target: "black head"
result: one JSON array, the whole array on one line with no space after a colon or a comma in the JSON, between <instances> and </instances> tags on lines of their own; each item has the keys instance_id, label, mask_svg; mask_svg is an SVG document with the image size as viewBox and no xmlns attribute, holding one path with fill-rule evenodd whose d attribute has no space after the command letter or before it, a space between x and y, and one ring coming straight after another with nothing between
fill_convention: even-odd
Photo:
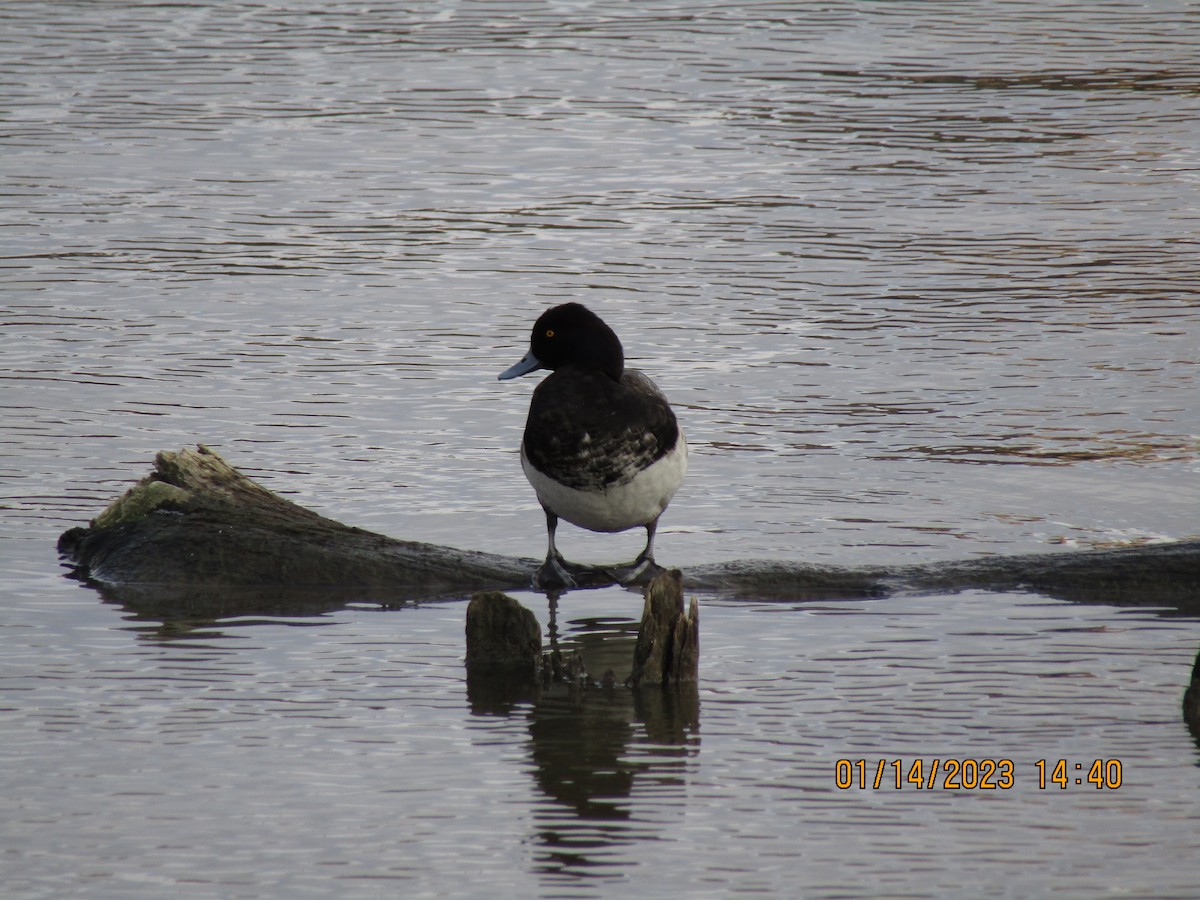
<instances>
[{"instance_id":1,"label":"black head","mask_svg":"<svg viewBox=\"0 0 1200 900\"><path fill-rule=\"evenodd\" d=\"M597 316L581 304L569 303L548 309L538 319L533 328L529 353L523 361L502 374L500 378L513 377L540 368L555 370L572 366L588 370L603 372L615 380L620 380L624 367L623 348L617 335Z\"/></svg>"}]
</instances>

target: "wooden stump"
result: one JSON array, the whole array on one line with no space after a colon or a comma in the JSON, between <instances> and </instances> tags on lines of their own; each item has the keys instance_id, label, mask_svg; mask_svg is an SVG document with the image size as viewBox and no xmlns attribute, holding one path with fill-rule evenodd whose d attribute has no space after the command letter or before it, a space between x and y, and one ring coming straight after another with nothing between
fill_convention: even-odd
<instances>
[{"instance_id":1,"label":"wooden stump","mask_svg":"<svg viewBox=\"0 0 1200 900\"><path fill-rule=\"evenodd\" d=\"M533 677L538 674L542 656L542 640L541 629L534 614L513 598L499 592L476 593L468 605L466 616L466 666L472 674L497 673Z\"/></svg>"},{"instance_id":2,"label":"wooden stump","mask_svg":"<svg viewBox=\"0 0 1200 900\"><path fill-rule=\"evenodd\" d=\"M662 573L652 580L645 590L645 600L630 682L633 687L698 682L699 637L698 604L694 597L685 616L681 571L674 569Z\"/></svg>"}]
</instances>

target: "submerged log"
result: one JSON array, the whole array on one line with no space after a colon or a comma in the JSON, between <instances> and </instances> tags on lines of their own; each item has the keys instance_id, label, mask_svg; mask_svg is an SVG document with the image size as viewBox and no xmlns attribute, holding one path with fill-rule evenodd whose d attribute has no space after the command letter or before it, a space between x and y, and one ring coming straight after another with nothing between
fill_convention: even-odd
<instances>
[{"instance_id":1,"label":"submerged log","mask_svg":"<svg viewBox=\"0 0 1200 900\"><path fill-rule=\"evenodd\" d=\"M906 566L847 568L762 560L747 560L714 564L686 571L684 587L740 598L760 600L784 600L880 598L901 593L953 593L964 590L1027 591L1074 602L1103 603L1113 605L1173 607L1189 615L1200 614L1200 541L1191 540L1095 550L1077 550L992 557Z\"/></svg>"},{"instance_id":2,"label":"submerged log","mask_svg":"<svg viewBox=\"0 0 1200 900\"><path fill-rule=\"evenodd\" d=\"M79 578L92 582L118 601L155 592L193 596L218 587L228 597L268 592L256 602L270 604L279 589L349 593L390 602L437 597L458 598L480 590L527 589L539 561L390 538L330 520L274 494L231 467L217 453L203 447L158 453L154 470L86 527L71 529L60 538L59 547ZM756 560L693 566L683 575L683 588L730 597L791 600L882 597L901 592L953 592L967 589L1028 590L1073 601L1172 607L1188 615L1200 614L1200 540L1094 551L1068 551L894 568L851 568ZM590 586L612 582L605 568L597 568L579 582Z\"/></svg>"},{"instance_id":3,"label":"submerged log","mask_svg":"<svg viewBox=\"0 0 1200 900\"><path fill-rule=\"evenodd\" d=\"M645 603L637 640L630 683L633 687L698 682L699 642L699 615L697 600L693 598L685 615L681 570L675 569L659 574L645 588Z\"/></svg>"}]
</instances>

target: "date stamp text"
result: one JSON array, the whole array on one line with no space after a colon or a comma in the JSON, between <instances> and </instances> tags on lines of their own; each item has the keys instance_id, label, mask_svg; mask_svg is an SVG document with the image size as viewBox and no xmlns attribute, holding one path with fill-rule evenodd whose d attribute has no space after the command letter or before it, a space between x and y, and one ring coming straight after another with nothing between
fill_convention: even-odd
<instances>
[{"instance_id":1,"label":"date stamp text","mask_svg":"<svg viewBox=\"0 0 1200 900\"><path fill-rule=\"evenodd\" d=\"M1082 761L1040 759L1020 772L1012 759L937 758L906 759L838 759L835 764L835 787L841 790L933 790L1000 791L1012 789L1027 778L1041 790L1065 790L1069 787L1090 787L1097 790L1116 790L1122 786L1123 766L1119 759L1095 759Z\"/></svg>"}]
</instances>

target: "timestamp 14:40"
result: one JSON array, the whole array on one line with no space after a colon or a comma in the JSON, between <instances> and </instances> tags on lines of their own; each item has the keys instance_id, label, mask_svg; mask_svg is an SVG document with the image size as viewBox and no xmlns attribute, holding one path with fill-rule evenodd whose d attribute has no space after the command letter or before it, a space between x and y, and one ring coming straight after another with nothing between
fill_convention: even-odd
<instances>
[{"instance_id":1,"label":"timestamp 14:40","mask_svg":"<svg viewBox=\"0 0 1200 900\"><path fill-rule=\"evenodd\" d=\"M1038 771L1039 789L1046 789L1055 785L1064 790L1071 784L1078 785L1088 784L1098 789L1119 789L1122 784L1122 762L1117 759L1096 759L1087 764L1080 762L1072 763L1064 758L1053 761L1043 759L1033 763Z\"/></svg>"},{"instance_id":2,"label":"timestamp 14:40","mask_svg":"<svg viewBox=\"0 0 1200 900\"><path fill-rule=\"evenodd\" d=\"M841 790L851 789L912 788L928 790L1008 790L1016 786L1018 777L1016 764L1010 759L939 758L881 759L871 761L864 759L838 759L835 768L835 786ZM1075 762L1065 759L1052 760L1042 759L1033 764L1037 771L1038 788L1042 790L1088 785L1100 790L1114 790L1122 787L1123 767L1119 759L1096 759L1086 762Z\"/></svg>"}]
</instances>

